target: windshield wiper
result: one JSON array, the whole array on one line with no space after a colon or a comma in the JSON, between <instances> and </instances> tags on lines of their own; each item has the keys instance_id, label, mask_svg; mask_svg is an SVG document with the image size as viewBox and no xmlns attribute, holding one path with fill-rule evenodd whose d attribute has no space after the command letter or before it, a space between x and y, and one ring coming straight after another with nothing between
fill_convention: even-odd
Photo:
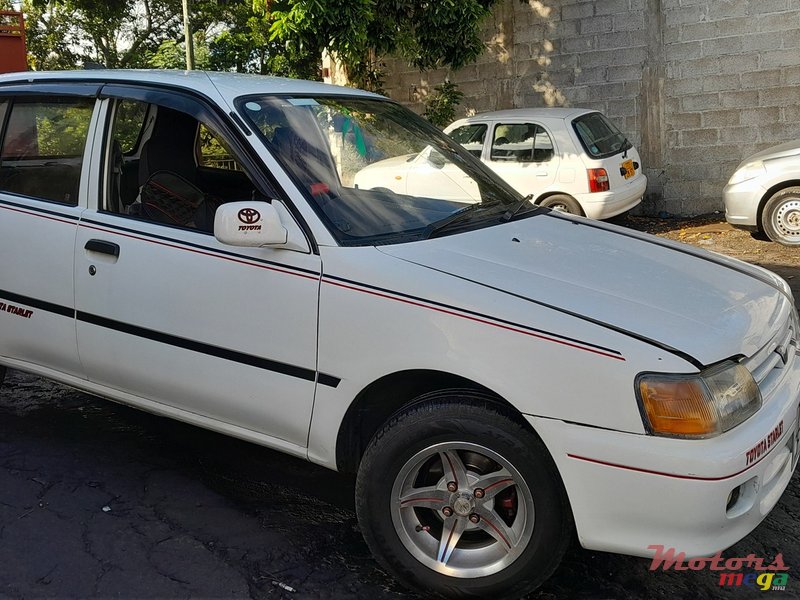
<instances>
[{"instance_id":1,"label":"windshield wiper","mask_svg":"<svg viewBox=\"0 0 800 600\"><path fill-rule=\"evenodd\" d=\"M429 239L437 233L450 226L471 216L471 213L481 207L482 207L482 203L474 203L476 204L471 204L452 213L443 219L434 222L428 225L422 232L422 239Z\"/></svg>"},{"instance_id":2,"label":"windshield wiper","mask_svg":"<svg viewBox=\"0 0 800 600\"><path fill-rule=\"evenodd\" d=\"M534 194L529 194L522 199L515 205L503 214L500 221L506 222L511 221L521 209L528 205L532 209L536 207L530 204Z\"/></svg>"}]
</instances>

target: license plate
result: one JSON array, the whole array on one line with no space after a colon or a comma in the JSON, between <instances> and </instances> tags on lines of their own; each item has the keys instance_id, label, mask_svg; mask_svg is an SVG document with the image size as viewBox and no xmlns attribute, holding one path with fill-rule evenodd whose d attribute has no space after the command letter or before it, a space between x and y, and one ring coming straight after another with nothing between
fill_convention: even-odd
<instances>
[{"instance_id":1,"label":"license plate","mask_svg":"<svg viewBox=\"0 0 800 600\"><path fill-rule=\"evenodd\" d=\"M627 160L621 163L620 170L622 174L625 179L629 179L635 176L635 170L633 160Z\"/></svg>"}]
</instances>

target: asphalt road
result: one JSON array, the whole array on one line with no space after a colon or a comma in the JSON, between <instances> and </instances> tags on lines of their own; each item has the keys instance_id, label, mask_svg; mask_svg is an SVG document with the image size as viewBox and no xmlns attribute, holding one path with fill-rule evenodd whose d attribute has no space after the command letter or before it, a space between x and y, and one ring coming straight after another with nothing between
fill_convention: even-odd
<instances>
[{"instance_id":1,"label":"asphalt road","mask_svg":"<svg viewBox=\"0 0 800 600\"><path fill-rule=\"evenodd\" d=\"M418 599L378 568L362 539L354 516L352 479L265 449L107 402L29 375L11 372L0 392L0 598L169 598ZM726 557L760 556L771 560L780 552L790 569L787 592L763 591L752 588L719 588L717 575L707 571L651 572L647 560L582 550L575 543L558 571L532 598L631 599L800 597L800 481L797 474L772 514L749 536L724 553ZM800 269L783 261L782 269L800 298Z\"/></svg>"},{"instance_id":2,"label":"asphalt road","mask_svg":"<svg viewBox=\"0 0 800 600\"><path fill-rule=\"evenodd\" d=\"M12 372L0 394L0 598L224 598L369 599L416 598L378 569L360 535L352 506L353 480L281 454L101 400L28 375ZM572 549L555 575L533 598L729 598L800 596L800 481L797 476L773 513L750 536L725 553L729 557L753 554L771 559L780 551L791 568L787 594L746 589L719 589L716 576L708 572L649 572L647 560ZM297 591L287 592L275 583L286 584Z\"/></svg>"}]
</instances>

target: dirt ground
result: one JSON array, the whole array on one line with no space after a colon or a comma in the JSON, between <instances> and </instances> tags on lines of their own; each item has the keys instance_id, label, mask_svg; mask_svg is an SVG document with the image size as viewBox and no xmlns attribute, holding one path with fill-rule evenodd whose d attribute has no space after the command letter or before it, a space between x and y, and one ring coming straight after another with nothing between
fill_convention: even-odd
<instances>
[{"instance_id":1,"label":"dirt ground","mask_svg":"<svg viewBox=\"0 0 800 600\"><path fill-rule=\"evenodd\" d=\"M253 445L100 400L39 378L12 371L0 394L0 598L281 598L298 600L419 598L379 570L362 539L354 516L352 479ZM532 599L662 599L800 597L800 476L796 475L772 514L752 534L724 553L729 558L752 554L769 559L781 552L791 574L786 592L762 592L754 588L719 588L717 575L706 571L650 572L648 560L582 550L575 544L556 573ZM622 224L738 257L775 270L796 286L800 283L800 250L781 247L727 227L718 216L682 221L661 221L632 217L617 220Z\"/></svg>"},{"instance_id":2,"label":"dirt ground","mask_svg":"<svg viewBox=\"0 0 800 600\"><path fill-rule=\"evenodd\" d=\"M771 242L761 234L754 234L731 227L720 213L692 218L682 219L656 219L641 217L624 216L611 221L616 224L651 233L673 240L683 242L726 255L770 269L786 279L792 288L796 298L800 298L800 248L792 248Z\"/></svg>"}]
</instances>

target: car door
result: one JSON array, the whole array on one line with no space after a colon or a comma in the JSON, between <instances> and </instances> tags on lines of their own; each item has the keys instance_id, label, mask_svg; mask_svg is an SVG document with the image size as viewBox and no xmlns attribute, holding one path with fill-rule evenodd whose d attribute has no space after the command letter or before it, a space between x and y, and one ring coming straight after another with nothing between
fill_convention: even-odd
<instances>
[{"instance_id":1,"label":"car door","mask_svg":"<svg viewBox=\"0 0 800 600\"><path fill-rule=\"evenodd\" d=\"M0 354L5 362L37 370L43 369L79 378L83 377L75 336L73 269L77 225L86 205L87 162L90 151L87 143L95 123L94 111L96 86L63 86L41 84L34 86L0 86L0 257Z\"/></svg>"},{"instance_id":2,"label":"car door","mask_svg":"<svg viewBox=\"0 0 800 600\"><path fill-rule=\"evenodd\" d=\"M555 183L560 159L553 142L553 138L541 124L530 122L496 122L488 141L490 142L487 165L522 195L533 194L537 196Z\"/></svg>"},{"instance_id":3,"label":"car door","mask_svg":"<svg viewBox=\"0 0 800 600\"><path fill-rule=\"evenodd\" d=\"M179 223L185 207L169 208L175 196L208 204L277 196L256 171L256 162L224 120L206 105L184 94L106 87L103 92L107 129L98 136L96 161L107 166L97 176L98 202L90 206L77 234L75 271L78 345L89 379L133 396L136 403L180 417L182 410L189 420L208 419L238 435L264 434L296 446L305 447L316 381L316 340L320 261L307 245L293 249L235 248L220 243L212 236L213 214ZM139 199L129 203L130 193L119 189L126 167L125 140L138 140L128 154L138 156ZM217 144L231 152L223 158L203 153L199 136L200 125L219 136ZM143 123L119 117L120 113L148 116ZM125 110L123 103L148 104L140 110Z\"/></svg>"}]
</instances>

